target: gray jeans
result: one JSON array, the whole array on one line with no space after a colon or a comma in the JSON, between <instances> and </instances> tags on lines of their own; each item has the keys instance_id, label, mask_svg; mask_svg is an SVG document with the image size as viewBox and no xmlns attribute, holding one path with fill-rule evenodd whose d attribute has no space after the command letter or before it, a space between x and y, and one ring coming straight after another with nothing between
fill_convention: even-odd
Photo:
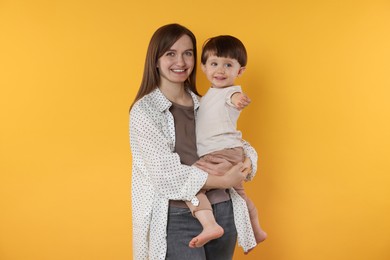
<instances>
[{"instance_id":1,"label":"gray jeans","mask_svg":"<svg viewBox=\"0 0 390 260\"><path fill-rule=\"evenodd\" d=\"M202 227L197 219L193 217L189 209L187 208L183 208L169 207L167 231L167 251L166 260L180 260L184 259L195 260L227 260L232 259L237 238L237 232L235 226L233 215L233 209L231 200L223 202L212 205L214 215L218 223L224 230L224 235L220 238L211 241L200 248L190 248L188 245L190 240L202 231Z\"/></svg>"}]
</instances>

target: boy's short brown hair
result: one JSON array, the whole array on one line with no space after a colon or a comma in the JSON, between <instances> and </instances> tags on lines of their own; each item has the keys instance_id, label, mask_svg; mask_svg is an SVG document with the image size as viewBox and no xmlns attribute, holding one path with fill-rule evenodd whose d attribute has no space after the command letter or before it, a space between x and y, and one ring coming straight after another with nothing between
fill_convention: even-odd
<instances>
[{"instance_id":1,"label":"boy's short brown hair","mask_svg":"<svg viewBox=\"0 0 390 260\"><path fill-rule=\"evenodd\" d=\"M218 57L224 57L229 58L236 59L242 67L246 66L247 62L247 53L245 47L242 42L238 39L232 36L228 35L222 35L210 38L204 43L202 48L201 63L206 65L207 60L210 56L214 55Z\"/></svg>"}]
</instances>

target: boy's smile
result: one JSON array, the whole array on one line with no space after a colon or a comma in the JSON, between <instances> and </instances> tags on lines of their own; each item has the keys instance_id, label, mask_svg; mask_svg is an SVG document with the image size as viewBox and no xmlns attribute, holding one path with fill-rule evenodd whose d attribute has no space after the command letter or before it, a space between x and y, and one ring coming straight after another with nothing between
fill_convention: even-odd
<instances>
[{"instance_id":1,"label":"boy's smile","mask_svg":"<svg viewBox=\"0 0 390 260\"><path fill-rule=\"evenodd\" d=\"M213 87L218 88L222 88L234 85L235 79L242 74L246 67L241 67L241 66L236 59L224 57L211 56L207 59L206 64L201 65L203 71L208 79L211 83Z\"/></svg>"}]
</instances>

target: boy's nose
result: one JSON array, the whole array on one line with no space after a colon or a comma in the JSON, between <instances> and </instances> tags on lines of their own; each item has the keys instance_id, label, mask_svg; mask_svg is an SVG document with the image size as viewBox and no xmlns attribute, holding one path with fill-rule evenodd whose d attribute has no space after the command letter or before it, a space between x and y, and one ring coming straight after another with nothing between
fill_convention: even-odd
<instances>
[{"instance_id":1,"label":"boy's nose","mask_svg":"<svg viewBox=\"0 0 390 260\"><path fill-rule=\"evenodd\" d=\"M224 74L225 72L225 68L223 66L219 66L221 67L218 67L217 72Z\"/></svg>"}]
</instances>

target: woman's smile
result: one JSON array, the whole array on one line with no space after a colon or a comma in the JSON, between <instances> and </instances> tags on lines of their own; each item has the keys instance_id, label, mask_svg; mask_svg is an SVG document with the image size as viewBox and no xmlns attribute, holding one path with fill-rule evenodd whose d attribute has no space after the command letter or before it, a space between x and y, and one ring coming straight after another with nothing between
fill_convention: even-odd
<instances>
[{"instance_id":1,"label":"woman's smile","mask_svg":"<svg viewBox=\"0 0 390 260\"><path fill-rule=\"evenodd\" d=\"M176 41L169 50L164 53L158 60L158 68L160 75L161 81L161 85L166 84L183 84L188 78L192 72L194 67L195 61L194 57L193 44L190 37L188 35L184 35Z\"/></svg>"}]
</instances>

